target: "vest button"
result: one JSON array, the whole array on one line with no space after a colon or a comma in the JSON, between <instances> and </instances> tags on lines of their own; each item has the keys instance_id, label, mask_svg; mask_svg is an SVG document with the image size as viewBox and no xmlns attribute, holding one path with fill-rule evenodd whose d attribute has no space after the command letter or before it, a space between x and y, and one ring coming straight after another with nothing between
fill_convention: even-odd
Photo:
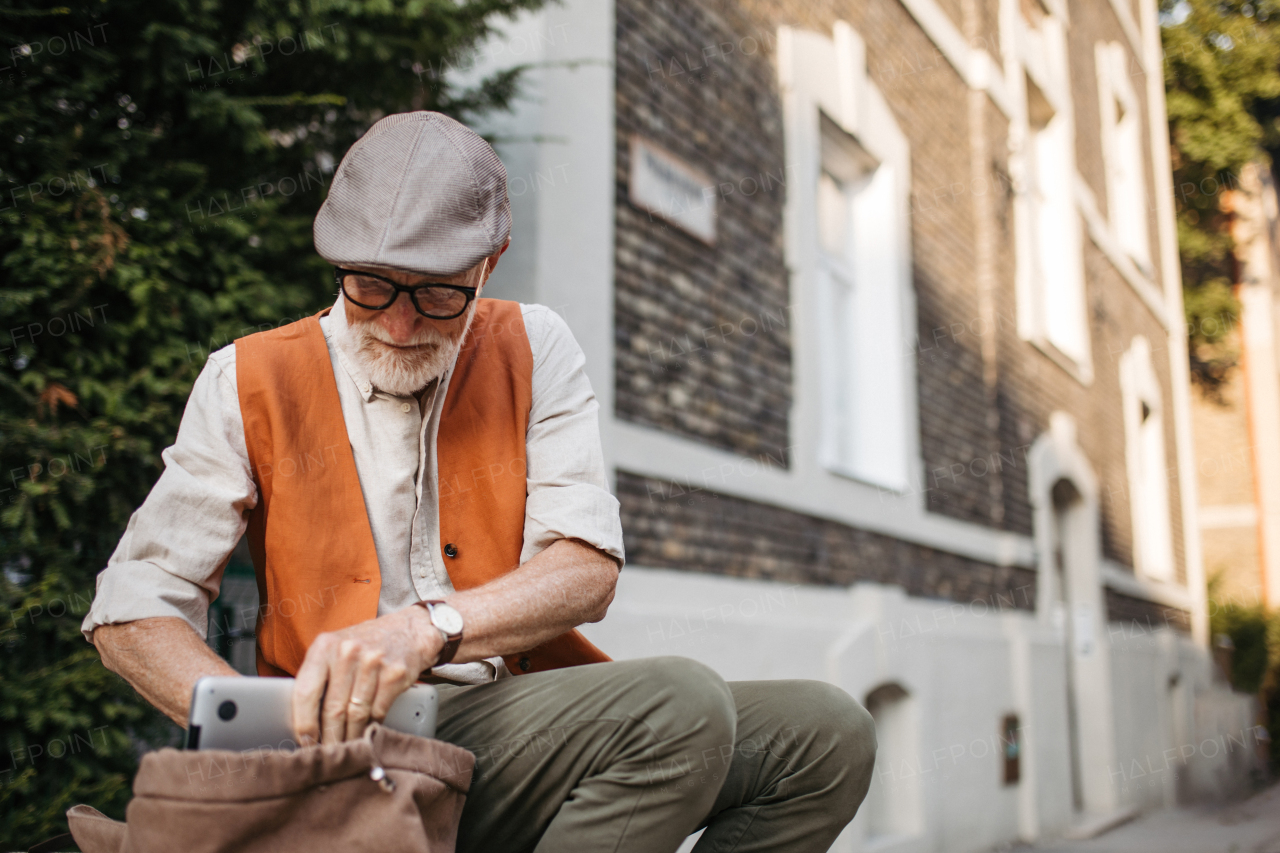
<instances>
[{"instance_id":1,"label":"vest button","mask_svg":"<svg viewBox=\"0 0 1280 853\"><path fill-rule=\"evenodd\" d=\"M451 558L456 557L458 553L456 546L453 544L445 544L444 551L445 555Z\"/></svg>"},{"instance_id":2,"label":"vest button","mask_svg":"<svg viewBox=\"0 0 1280 853\"><path fill-rule=\"evenodd\" d=\"M518 662L518 665L521 671L525 672L529 671L531 667L531 663L528 657L521 657Z\"/></svg>"}]
</instances>

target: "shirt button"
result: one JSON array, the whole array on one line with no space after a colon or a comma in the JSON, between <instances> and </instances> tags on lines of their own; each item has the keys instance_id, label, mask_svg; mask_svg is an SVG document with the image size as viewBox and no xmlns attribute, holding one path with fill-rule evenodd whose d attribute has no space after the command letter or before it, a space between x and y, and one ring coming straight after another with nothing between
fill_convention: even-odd
<instances>
[{"instance_id":1,"label":"shirt button","mask_svg":"<svg viewBox=\"0 0 1280 853\"><path fill-rule=\"evenodd\" d=\"M452 544L445 544L444 551L445 555L451 558L456 557L458 552L456 546Z\"/></svg>"},{"instance_id":2,"label":"shirt button","mask_svg":"<svg viewBox=\"0 0 1280 853\"><path fill-rule=\"evenodd\" d=\"M518 665L521 671L527 672L531 667L531 660L527 657L521 657L518 662Z\"/></svg>"},{"instance_id":3,"label":"shirt button","mask_svg":"<svg viewBox=\"0 0 1280 853\"><path fill-rule=\"evenodd\" d=\"M411 407L409 403L402 403L401 408L402 412L408 413Z\"/></svg>"}]
</instances>

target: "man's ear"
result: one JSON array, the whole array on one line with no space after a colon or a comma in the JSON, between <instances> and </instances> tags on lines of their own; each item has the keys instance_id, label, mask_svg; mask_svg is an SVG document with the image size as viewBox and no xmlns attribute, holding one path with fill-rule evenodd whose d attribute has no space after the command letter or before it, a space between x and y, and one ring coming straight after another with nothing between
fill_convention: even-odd
<instances>
[{"instance_id":1,"label":"man's ear","mask_svg":"<svg viewBox=\"0 0 1280 853\"><path fill-rule=\"evenodd\" d=\"M489 257L488 273L491 274L495 268L501 256L503 255L510 245L510 239L509 236L500 249L495 253Z\"/></svg>"},{"instance_id":2,"label":"man's ear","mask_svg":"<svg viewBox=\"0 0 1280 853\"><path fill-rule=\"evenodd\" d=\"M508 238L501 248L493 254L485 258L486 266L477 293L479 293L479 289L482 288L495 268L500 258L510 245L510 238Z\"/></svg>"}]
</instances>

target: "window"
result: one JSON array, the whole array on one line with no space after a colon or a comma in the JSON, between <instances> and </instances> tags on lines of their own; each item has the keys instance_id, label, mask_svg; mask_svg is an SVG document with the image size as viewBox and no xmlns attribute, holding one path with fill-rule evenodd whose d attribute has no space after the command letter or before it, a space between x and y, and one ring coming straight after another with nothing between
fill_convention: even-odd
<instances>
[{"instance_id":1,"label":"window","mask_svg":"<svg viewBox=\"0 0 1280 853\"><path fill-rule=\"evenodd\" d=\"M1084 384L1092 380L1090 337L1086 304L1081 220L1076 201L1076 169L1074 151L1074 125L1064 24L1055 15L1037 15L1038 23L1027 30L1029 46L1023 82L1025 91L1025 121L1016 121L1011 127L1011 174L1014 179L1014 199L1019 333Z\"/></svg>"},{"instance_id":2,"label":"window","mask_svg":"<svg viewBox=\"0 0 1280 853\"><path fill-rule=\"evenodd\" d=\"M811 467L824 485L861 500L872 496L867 486L902 492L921 477L913 347L918 334L911 261L910 146L886 100L867 73L865 43L850 24L836 20L829 34L780 26L777 57L780 88L783 96L787 170L793 177L787 188L784 229L796 320L793 341L796 401L792 415L797 442L813 451L800 455L799 468Z\"/></svg>"},{"instance_id":3,"label":"window","mask_svg":"<svg viewBox=\"0 0 1280 853\"><path fill-rule=\"evenodd\" d=\"M876 161L855 139L824 114L820 114L820 167L815 195L818 253L818 301L822 343L824 462L830 469L881 486L900 489L908 484L906 422L903 401L904 361L899 330L902 312L899 296L898 234L899 216L893 167Z\"/></svg>"},{"instance_id":4,"label":"window","mask_svg":"<svg viewBox=\"0 0 1280 853\"><path fill-rule=\"evenodd\" d=\"M1027 196L1032 216L1032 273L1039 315L1035 322L1041 335L1062 353L1077 363L1087 360L1088 339L1085 312L1081 250L1072 182L1074 173L1070 130L1065 117L1055 112L1036 85L1028 80L1028 102L1029 128Z\"/></svg>"},{"instance_id":5,"label":"window","mask_svg":"<svg viewBox=\"0 0 1280 853\"><path fill-rule=\"evenodd\" d=\"M1101 113L1101 134L1106 171L1108 215L1113 232L1123 249L1145 273L1150 271L1147 205L1145 190L1140 104L1127 73L1125 49L1119 43L1097 44L1096 57Z\"/></svg>"},{"instance_id":6,"label":"window","mask_svg":"<svg viewBox=\"0 0 1280 853\"><path fill-rule=\"evenodd\" d=\"M1168 490L1168 465L1166 461L1161 389L1152 365L1150 345L1144 337L1138 335L1120 359L1121 385L1124 414L1127 470L1128 474L1135 568L1140 575L1160 581L1171 581L1175 578Z\"/></svg>"}]
</instances>

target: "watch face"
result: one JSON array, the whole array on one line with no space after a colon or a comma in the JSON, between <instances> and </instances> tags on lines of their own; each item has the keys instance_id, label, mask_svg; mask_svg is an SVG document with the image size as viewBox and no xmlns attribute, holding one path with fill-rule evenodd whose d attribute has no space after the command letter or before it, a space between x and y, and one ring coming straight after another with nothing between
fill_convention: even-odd
<instances>
[{"instance_id":1,"label":"watch face","mask_svg":"<svg viewBox=\"0 0 1280 853\"><path fill-rule=\"evenodd\" d=\"M448 604L436 604L431 609L431 620L435 626L450 636L460 634L463 629L463 618L457 610Z\"/></svg>"}]
</instances>

